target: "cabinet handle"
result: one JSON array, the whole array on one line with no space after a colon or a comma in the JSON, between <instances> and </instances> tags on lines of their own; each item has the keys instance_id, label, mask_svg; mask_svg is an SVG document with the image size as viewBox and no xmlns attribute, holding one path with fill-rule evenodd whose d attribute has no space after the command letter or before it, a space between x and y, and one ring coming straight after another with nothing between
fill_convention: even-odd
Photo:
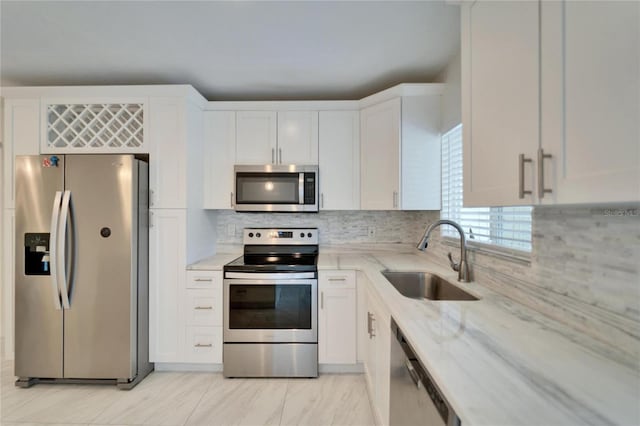
<instances>
[{"instance_id":1,"label":"cabinet handle","mask_svg":"<svg viewBox=\"0 0 640 426\"><path fill-rule=\"evenodd\" d=\"M154 204L154 191L155 190L151 189L149 191L149 202L150 206L153 206Z\"/></svg>"},{"instance_id":2,"label":"cabinet handle","mask_svg":"<svg viewBox=\"0 0 640 426\"><path fill-rule=\"evenodd\" d=\"M325 194L321 193L320 202L321 206L319 207L324 208L324 195Z\"/></svg>"},{"instance_id":3,"label":"cabinet handle","mask_svg":"<svg viewBox=\"0 0 640 426\"><path fill-rule=\"evenodd\" d=\"M279 148L279 164L282 164L282 148Z\"/></svg>"},{"instance_id":4,"label":"cabinet handle","mask_svg":"<svg viewBox=\"0 0 640 426\"><path fill-rule=\"evenodd\" d=\"M273 148L271 149L272 157L272 164L275 164L275 148Z\"/></svg>"},{"instance_id":5,"label":"cabinet handle","mask_svg":"<svg viewBox=\"0 0 640 426\"><path fill-rule=\"evenodd\" d=\"M232 192L230 192L230 206L233 207L234 207L234 193Z\"/></svg>"},{"instance_id":6,"label":"cabinet handle","mask_svg":"<svg viewBox=\"0 0 640 426\"><path fill-rule=\"evenodd\" d=\"M397 194L398 194L397 191L394 191L393 194L393 208L397 208L398 206L397 197L398 199Z\"/></svg>"},{"instance_id":7,"label":"cabinet handle","mask_svg":"<svg viewBox=\"0 0 640 426\"><path fill-rule=\"evenodd\" d=\"M418 374L413 366L413 365L409 359L405 359L405 366L411 378L415 385L418 389L421 388L421 381Z\"/></svg>"},{"instance_id":8,"label":"cabinet handle","mask_svg":"<svg viewBox=\"0 0 640 426\"><path fill-rule=\"evenodd\" d=\"M213 309L212 306L197 306L193 308L196 310L211 310Z\"/></svg>"},{"instance_id":9,"label":"cabinet handle","mask_svg":"<svg viewBox=\"0 0 640 426\"><path fill-rule=\"evenodd\" d=\"M151 211L149 211L149 228L153 228L153 216L155 214Z\"/></svg>"},{"instance_id":10,"label":"cabinet handle","mask_svg":"<svg viewBox=\"0 0 640 426\"><path fill-rule=\"evenodd\" d=\"M524 173L524 164L532 162L532 158L525 158L524 154L519 154L519 198L522 199L527 195L532 194L532 191L524 189L524 182L525 178Z\"/></svg>"},{"instance_id":11,"label":"cabinet handle","mask_svg":"<svg viewBox=\"0 0 640 426\"><path fill-rule=\"evenodd\" d=\"M544 160L553 158L551 154L545 154L543 149L539 147L538 152L538 195L541 200L545 193L552 193L552 189L545 189L544 180Z\"/></svg>"},{"instance_id":12,"label":"cabinet handle","mask_svg":"<svg viewBox=\"0 0 640 426\"><path fill-rule=\"evenodd\" d=\"M321 299L320 308L323 309L324 309L324 292L321 292Z\"/></svg>"},{"instance_id":13,"label":"cabinet handle","mask_svg":"<svg viewBox=\"0 0 640 426\"><path fill-rule=\"evenodd\" d=\"M196 347L212 347L212 344L205 344L197 343L193 346Z\"/></svg>"},{"instance_id":14,"label":"cabinet handle","mask_svg":"<svg viewBox=\"0 0 640 426\"><path fill-rule=\"evenodd\" d=\"M375 337L375 333L374 326L375 319L374 314L373 314L369 312L367 313L368 317L368 332L370 339L374 337Z\"/></svg>"},{"instance_id":15,"label":"cabinet handle","mask_svg":"<svg viewBox=\"0 0 640 426\"><path fill-rule=\"evenodd\" d=\"M198 282L211 282L214 280L211 278L196 278L195 281Z\"/></svg>"},{"instance_id":16,"label":"cabinet handle","mask_svg":"<svg viewBox=\"0 0 640 426\"><path fill-rule=\"evenodd\" d=\"M346 281L346 278L344 277L340 278L329 278L328 281Z\"/></svg>"}]
</instances>

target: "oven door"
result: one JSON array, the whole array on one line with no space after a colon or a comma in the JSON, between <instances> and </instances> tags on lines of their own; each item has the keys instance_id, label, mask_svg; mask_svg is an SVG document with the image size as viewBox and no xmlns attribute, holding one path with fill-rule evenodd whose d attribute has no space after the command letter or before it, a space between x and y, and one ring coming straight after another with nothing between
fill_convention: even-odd
<instances>
[{"instance_id":1,"label":"oven door","mask_svg":"<svg viewBox=\"0 0 640 426\"><path fill-rule=\"evenodd\" d=\"M257 342L286 343L317 343L317 279L224 279L224 326L223 337L225 343L253 343Z\"/></svg>"}]
</instances>

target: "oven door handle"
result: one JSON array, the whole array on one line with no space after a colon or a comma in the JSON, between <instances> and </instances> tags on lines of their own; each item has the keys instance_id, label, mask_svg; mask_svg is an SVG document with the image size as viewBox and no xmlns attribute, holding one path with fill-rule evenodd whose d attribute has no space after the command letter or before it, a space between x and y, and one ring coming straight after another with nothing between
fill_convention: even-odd
<instances>
[{"instance_id":1,"label":"oven door handle","mask_svg":"<svg viewBox=\"0 0 640 426\"><path fill-rule=\"evenodd\" d=\"M317 279L303 279L281 280L272 280L243 279L224 279L223 282L226 288L232 285L275 285L279 286L296 285L309 285L313 287L317 287Z\"/></svg>"},{"instance_id":2,"label":"oven door handle","mask_svg":"<svg viewBox=\"0 0 640 426\"><path fill-rule=\"evenodd\" d=\"M284 273L257 273L235 272L224 272L224 279L238 279L254 281L265 281L272 282L278 280L278 284L288 282L292 280L316 279L316 272Z\"/></svg>"}]
</instances>

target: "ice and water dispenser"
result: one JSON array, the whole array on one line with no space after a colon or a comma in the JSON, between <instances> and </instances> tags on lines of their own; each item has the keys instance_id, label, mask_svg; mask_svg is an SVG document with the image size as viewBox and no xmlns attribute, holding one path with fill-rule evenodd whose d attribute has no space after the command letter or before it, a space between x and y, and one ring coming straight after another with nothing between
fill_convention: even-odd
<instances>
[{"instance_id":1,"label":"ice and water dispenser","mask_svg":"<svg viewBox=\"0 0 640 426\"><path fill-rule=\"evenodd\" d=\"M24 246L25 254L25 275L50 275L50 250L49 245L50 237L50 233L26 233L25 236Z\"/></svg>"}]
</instances>

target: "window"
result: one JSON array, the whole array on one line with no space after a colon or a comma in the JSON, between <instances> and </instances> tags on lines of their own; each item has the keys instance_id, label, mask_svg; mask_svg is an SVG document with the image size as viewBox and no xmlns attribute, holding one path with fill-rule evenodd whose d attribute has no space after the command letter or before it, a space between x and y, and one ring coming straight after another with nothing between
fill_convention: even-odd
<instances>
[{"instance_id":1,"label":"window","mask_svg":"<svg viewBox=\"0 0 640 426\"><path fill-rule=\"evenodd\" d=\"M532 207L507 207L463 208L463 170L462 147L462 125L460 124L446 133L442 137L442 202L441 219L447 219L455 221L461 225L464 230L468 243L476 242L494 245L527 252L531 252L531 217ZM446 226L441 228L442 235L457 238L457 231L451 227Z\"/></svg>"}]
</instances>

